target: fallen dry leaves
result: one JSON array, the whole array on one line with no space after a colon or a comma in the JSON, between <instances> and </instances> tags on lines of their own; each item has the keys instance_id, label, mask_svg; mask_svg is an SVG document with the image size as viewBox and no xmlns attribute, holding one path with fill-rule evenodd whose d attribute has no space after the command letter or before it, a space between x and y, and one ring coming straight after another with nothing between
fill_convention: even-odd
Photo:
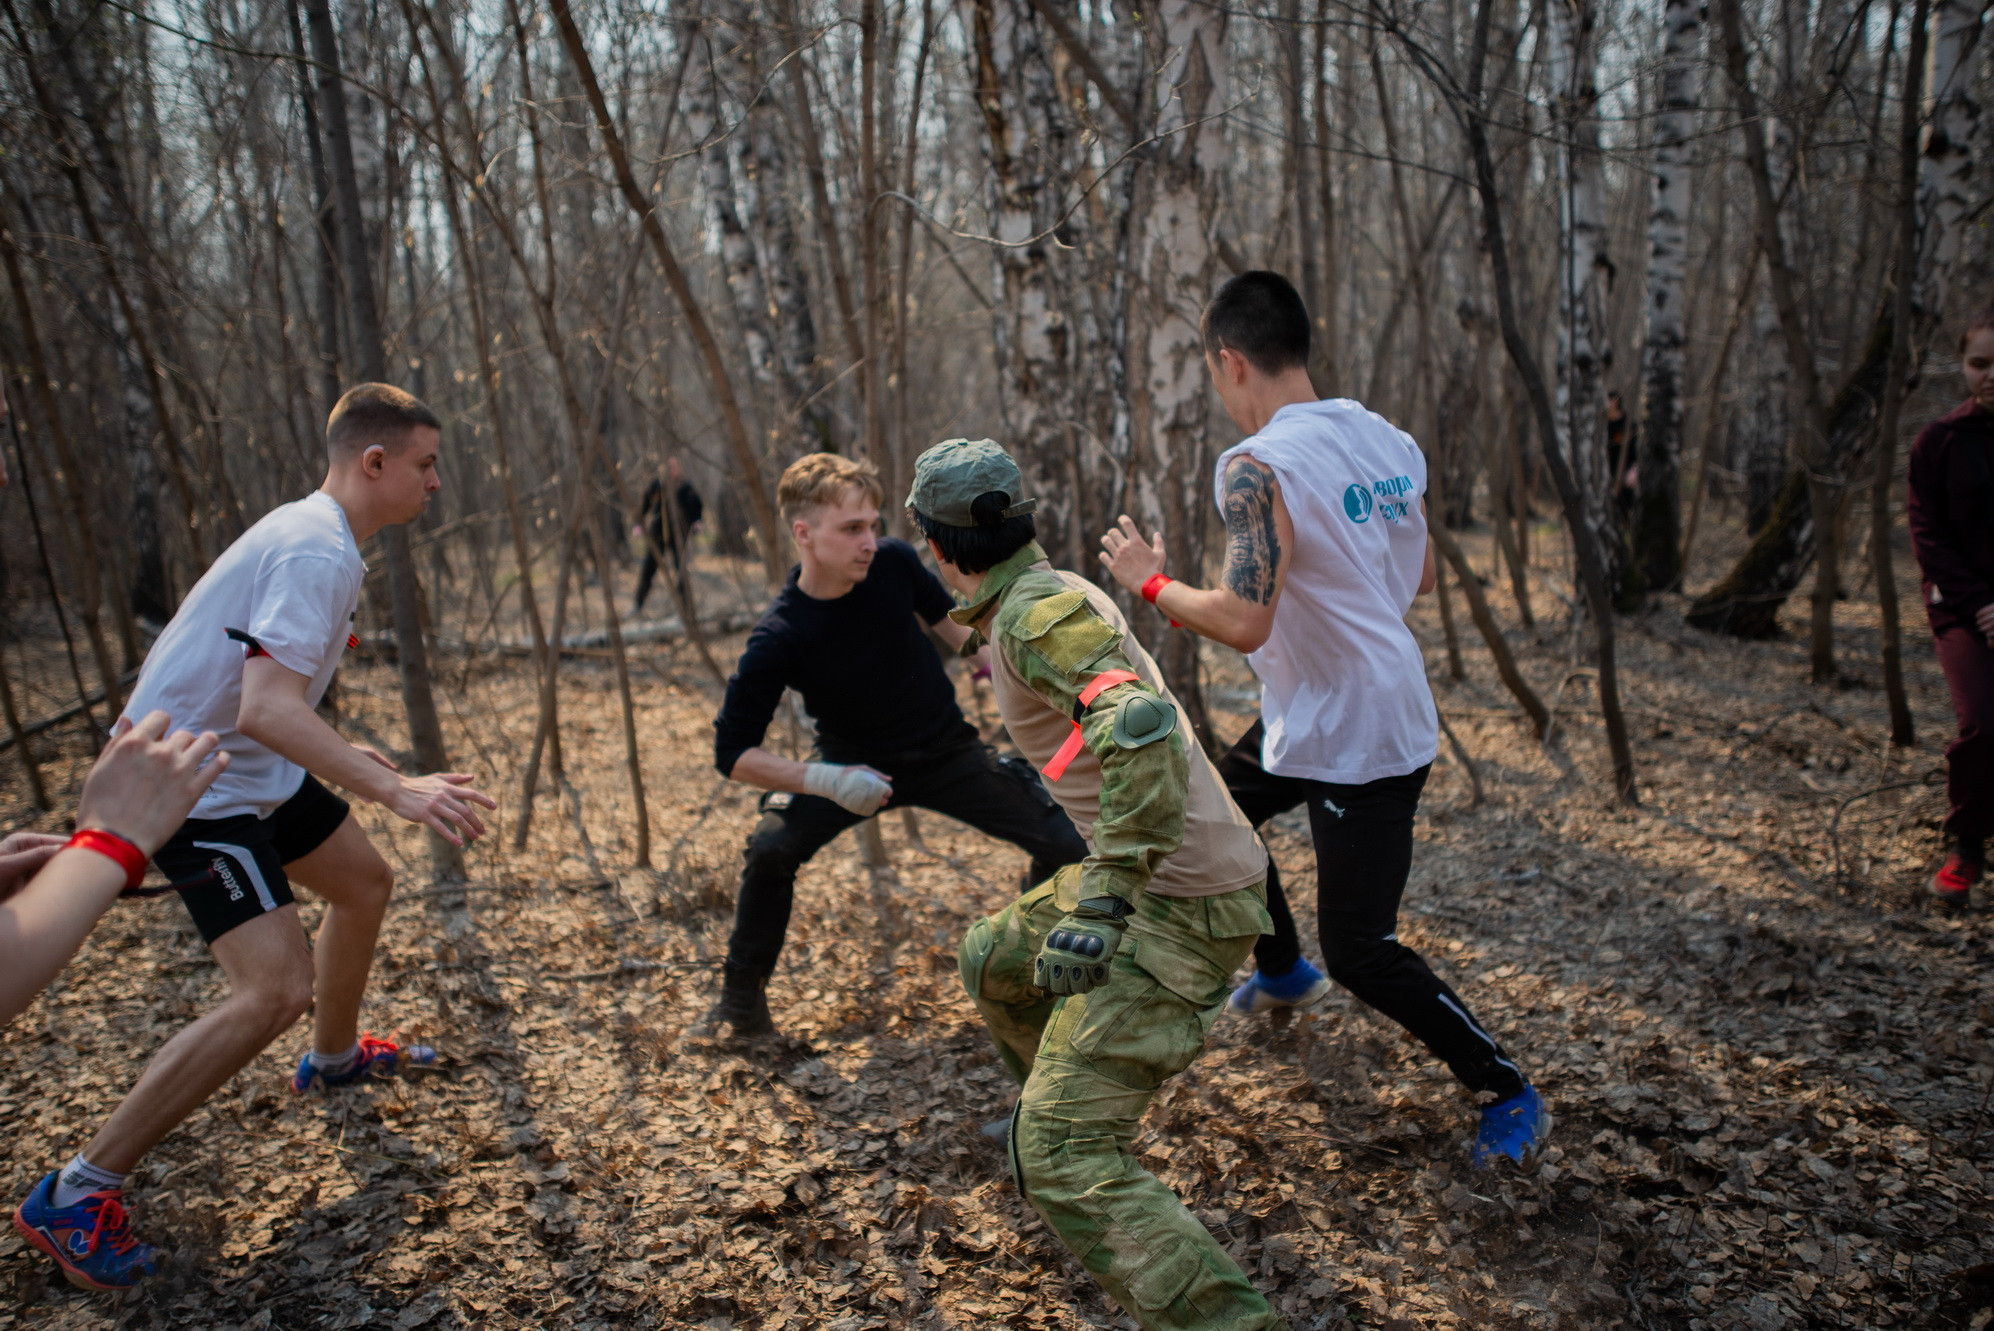
<instances>
[{"instance_id":1,"label":"fallen dry leaves","mask_svg":"<svg viewBox=\"0 0 1994 1331\"><path fill-rule=\"evenodd\" d=\"M1927 784L1949 712L1927 645L1911 639L1913 694L1926 746L1906 756L1883 750L1879 692L1807 688L1800 645L1730 643L1694 633L1666 606L1622 634L1646 803L1629 811L1607 802L1588 686L1564 648L1515 635L1527 671L1565 709L1552 752L1532 744L1472 641L1467 682L1449 685L1434 651L1440 705L1480 765L1490 801L1470 810L1461 772L1443 756L1427 799L1403 929L1527 1066L1560 1117L1553 1151L1535 1175L1473 1174L1465 1162L1473 1109L1422 1051L1339 995L1288 1022L1221 1020L1206 1056L1158 1096L1135 1149L1228 1243L1297 1327L1986 1327L1994 1288L1983 1245L1994 1072L1986 917L1943 918L1919 898L1943 798ZM511 806L461 891L430 882L418 838L363 809L402 871L367 1017L377 1032L432 1040L448 1054L440 1072L304 1100L284 1087L305 1028L283 1039L147 1160L133 1190L140 1227L175 1250L163 1277L124 1300L71 1291L11 1235L0 1242L1 1326L444 1327L1066 1328L1128 1326L1021 1203L981 1125L1004 1112L1010 1089L953 975L960 930L1013 891L1024 857L932 815L881 819L892 867L875 875L846 838L807 867L773 1001L787 1040L756 1050L686 1042L729 930L734 875L754 800L709 769L711 695L690 655L641 656L639 704L658 870L632 871L614 687L604 666L575 664L563 695L572 788L542 793L530 852L507 854ZM11 1196L77 1147L156 1044L217 997L218 975L175 904L120 905L55 987L0 1038L0 1107ZM455 663L449 694L452 751L515 805L533 699L505 662ZM340 703L354 738L398 736L392 669L355 662ZM1288 820L1270 833L1291 884L1313 877L1305 830ZM1237 661L1214 658L1215 696L1236 733L1249 697ZM73 732L41 745L71 799L83 754ZM1849 604L1849 660L1874 652L1867 604ZM34 822L7 761L9 825ZM1438 649L1432 604L1415 621Z\"/></svg>"}]
</instances>

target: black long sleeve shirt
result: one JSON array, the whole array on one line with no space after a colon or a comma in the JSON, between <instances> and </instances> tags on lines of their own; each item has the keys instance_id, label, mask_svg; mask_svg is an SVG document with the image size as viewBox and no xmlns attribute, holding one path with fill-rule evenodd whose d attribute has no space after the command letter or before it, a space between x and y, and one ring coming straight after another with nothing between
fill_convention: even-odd
<instances>
[{"instance_id":1,"label":"black long sleeve shirt","mask_svg":"<svg viewBox=\"0 0 1994 1331\"><path fill-rule=\"evenodd\" d=\"M715 766L728 776L744 750L761 744L786 687L796 689L817 725L819 749L828 761L869 763L890 770L896 761L973 741L977 734L962 715L941 658L919 625L937 622L954 607L954 600L906 542L888 538L880 542L867 578L842 597L822 601L800 591L796 567L750 635L715 721Z\"/></svg>"},{"instance_id":2,"label":"black long sleeve shirt","mask_svg":"<svg viewBox=\"0 0 1994 1331\"><path fill-rule=\"evenodd\" d=\"M1912 446L1908 468L1907 521L1922 577L1923 600L1934 632L1960 625L1973 626L1977 612L1994 601L1994 416L1971 400L1925 427Z\"/></svg>"}]
</instances>

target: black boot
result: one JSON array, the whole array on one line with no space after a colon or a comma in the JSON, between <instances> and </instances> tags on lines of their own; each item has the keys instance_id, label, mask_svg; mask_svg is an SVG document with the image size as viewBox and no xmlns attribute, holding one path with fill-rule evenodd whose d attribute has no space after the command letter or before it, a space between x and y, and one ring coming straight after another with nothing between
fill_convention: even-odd
<instances>
[{"instance_id":1,"label":"black boot","mask_svg":"<svg viewBox=\"0 0 1994 1331\"><path fill-rule=\"evenodd\" d=\"M687 1033L702 1038L718 1038L723 1027L729 1027L734 1038L751 1039L772 1036L775 1032L764 992L771 973L768 969L741 965L729 960L723 963L723 986L717 999L701 1019Z\"/></svg>"}]
</instances>

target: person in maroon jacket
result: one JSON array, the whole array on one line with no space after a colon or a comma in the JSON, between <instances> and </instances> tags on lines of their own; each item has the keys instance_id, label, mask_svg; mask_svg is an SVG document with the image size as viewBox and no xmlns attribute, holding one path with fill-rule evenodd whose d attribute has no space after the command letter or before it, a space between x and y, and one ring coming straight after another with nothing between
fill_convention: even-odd
<instances>
[{"instance_id":1,"label":"person in maroon jacket","mask_svg":"<svg viewBox=\"0 0 1994 1331\"><path fill-rule=\"evenodd\" d=\"M1959 733L1947 750L1950 812L1943 828L1951 843L1946 861L1930 883L1931 892L1945 902L1963 906L1985 870L1984 840L1994 833L1994 308L1974 319L1961 339L1960 351L1968 401L1925 427L1913 445L1909 461L1908 525L1921 573L1923 599L1956 712Z\"/></svg>"}]
</instances>

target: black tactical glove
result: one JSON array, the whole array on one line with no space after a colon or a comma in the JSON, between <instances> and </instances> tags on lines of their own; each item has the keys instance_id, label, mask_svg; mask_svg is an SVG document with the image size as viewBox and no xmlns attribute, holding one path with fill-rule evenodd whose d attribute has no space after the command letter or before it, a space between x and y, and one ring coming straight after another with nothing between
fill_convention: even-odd
<instances>
[{"instance_id":1,"label":"black tactical glove","mask_svg":"<svg viewBox=\"0 0 1994 1331\"><path fill-rule=\"evenodd\" d=\"M1035 963L1035 985L1057 996L1084 994L1107 983L1113 958L1124 934L1123 922L1132 910L1131 904L1113 895L1084 899L1049 932Z\"/></svg>"}]
</instances>

